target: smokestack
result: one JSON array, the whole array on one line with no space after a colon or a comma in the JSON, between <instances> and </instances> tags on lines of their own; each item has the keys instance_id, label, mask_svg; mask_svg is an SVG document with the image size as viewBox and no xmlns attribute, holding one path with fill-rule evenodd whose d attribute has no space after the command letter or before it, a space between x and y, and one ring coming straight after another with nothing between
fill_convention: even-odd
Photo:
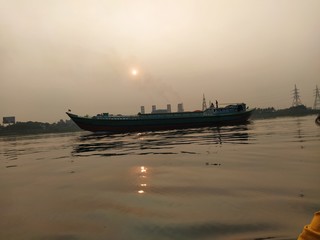
<instances>
[{"instance_id":1,"label":"smokestack","mask_svg":"<svg viewBox=\"0 0 320 240\"><path fill-rule=\"evenodd\" d=\"M183 105L183 103L179 103L178 106L178 112L184 112Z\"/></svg>"},{"instance_id":2,"label":"smokestack","mask_svg":"<svg viewBox=\"0 0 320 240\"><path fill-rule=\"evenodd\" d=\"M167 112L170 113L171 113L171 104L167 104Z\"/></svg>"},{"instance_id":3,"label":"smokestack","mask_svg":"<svg viewBox=\"0 0 320 240\"><path fill-rule=\"evenodd\" d=\"M156 105L152 105L152 112L155 112L156 110Z\"/></svg>"},{"instance_id":4,"label":"smokestack","mask_svg":"<svg viewBox=\"0 0 320 240\"><path fill-rule=\"evenodd\" d=\"M143 106L141 106L141 114L145 114L145 107Z\"/></svg>"}]
</instances>

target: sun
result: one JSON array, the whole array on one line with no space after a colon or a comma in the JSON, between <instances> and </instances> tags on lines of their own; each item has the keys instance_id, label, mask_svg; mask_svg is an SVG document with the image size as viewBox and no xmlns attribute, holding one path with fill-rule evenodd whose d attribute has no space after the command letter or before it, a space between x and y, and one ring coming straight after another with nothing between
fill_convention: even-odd
<instances>
[{"instance_id":1,"label":"sun","mask_svg":"<svg viewBox=\"0 0 320 240\"><path fill-rule=\"evenodd\" d=\"M132 69L131 72L132 75L134 76L138 75L138 70L136 69Z\"/></svg>"}]
</instances>

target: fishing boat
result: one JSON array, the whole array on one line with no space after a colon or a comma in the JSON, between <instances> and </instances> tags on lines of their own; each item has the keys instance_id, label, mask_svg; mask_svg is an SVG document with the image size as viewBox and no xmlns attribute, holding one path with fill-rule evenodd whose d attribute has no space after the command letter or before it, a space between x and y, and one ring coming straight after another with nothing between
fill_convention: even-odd
<instances>
[{"instance_id":1,"label":"fishing boat","mask_svg":"<svg viewBox=\"0 0 320 240\"><path fill-rule=\"evenodd\" d=\"M130 115L126 116L122 115L113 115L106 113L99 114L91 117L87 116L80 116L75 114L70 111L66 112L66 113L81 129L93 132L108 132L112 133L149 131L164 130L190 128L203 127L208 126L225 125L246 123L251 115L254 109L248 109L245 103L240 103L238 104L230 104L224 107L219 107L211 105L210 107L203 110L181 112L173 112L155 111L151 113L139 113L136 115Z\"/></svg>"}]
</instances>

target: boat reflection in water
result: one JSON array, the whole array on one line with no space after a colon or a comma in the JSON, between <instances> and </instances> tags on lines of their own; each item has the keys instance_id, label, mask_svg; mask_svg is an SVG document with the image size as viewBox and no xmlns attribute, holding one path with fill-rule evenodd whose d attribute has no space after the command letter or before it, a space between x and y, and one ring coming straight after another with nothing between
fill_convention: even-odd
<instances>
[{"instance_id":1,"label":"boat reflection in water","mask_svg":"<svg viewBox=\"0 0 320 240\"><path fill-rule=\"evenodd\" d=\"M217 144L247 144L252 143L254 139L249 135L250 129L250 123L247 124L234 126L223 126L177 130L138 133L120 134L92 134L80 136L77 140L72 153L75 156L86 156L90 155L101 156L136 155L161 154L174 154L185 153L194 154L197 152L188 151L188 145L197 146L201 146ZM185 149L180 147L185 145Z\"/></svg>"},{"instance_id":2,"label":"boat reflection in water","mask_svg":"<svg viewBox=\"0 0 320 240\"><path fill-rule=\"evenodd\" d=\"M168 192L171 192L171 187L163 187L161 184L155 185L154 173L158 176L159 172L164 171L166 164L171 164L176 165L184 169L188 161L195 161L197 166L216 165L220 165L217 161L216 156L216 152L224 146L241 145L254 143L254 138L250 134L253 124L249 124L244 125L211 127L164 131L121 134L96 134L82 135L77 138L73 148L72 155L75 157L82 157L86 159L95 159L101 157L105 159L110 157L111 162L115 160L120 164L125 164L131 174L132 178L130 181L134 182L134 187L130 190L140 196L158 193L167 192L163 189L169 189ZM187 189L183 187L184 191Z\"/></svg>"}]
</instances>

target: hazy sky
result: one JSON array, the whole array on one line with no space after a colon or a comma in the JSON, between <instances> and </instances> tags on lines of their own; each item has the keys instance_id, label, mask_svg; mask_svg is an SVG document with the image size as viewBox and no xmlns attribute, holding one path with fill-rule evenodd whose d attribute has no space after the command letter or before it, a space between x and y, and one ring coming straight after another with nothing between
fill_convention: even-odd
<instances>
[{"instance_id":1,"label":"hazy sky","mask_svg":"<svg viewBox=\"0 0 320 240\"><path fill-rule=\"evenodd\" d=\"M251 107L264 107L273 106L277 108L289 107L292 102L292 91L296 83L300 91L302 102L311 108L314 100L313 92L317 84L320 88L320 0L126 0L0 0L0 117L14 115L18 121L44 121L53 122L67 117L64 112L69 109L81 115L92 115L103 112L130 114L135 114L140 111L140 106L144 105L149 113L153 104L160 108L165 108L167 103L171 103L175 112L177 103L183 102L185 110L201 109L203 92L208 100L223 102L245 102ZM130 71L137 68L138 73L135 77Z\"/></svg>"}]
</instances>

